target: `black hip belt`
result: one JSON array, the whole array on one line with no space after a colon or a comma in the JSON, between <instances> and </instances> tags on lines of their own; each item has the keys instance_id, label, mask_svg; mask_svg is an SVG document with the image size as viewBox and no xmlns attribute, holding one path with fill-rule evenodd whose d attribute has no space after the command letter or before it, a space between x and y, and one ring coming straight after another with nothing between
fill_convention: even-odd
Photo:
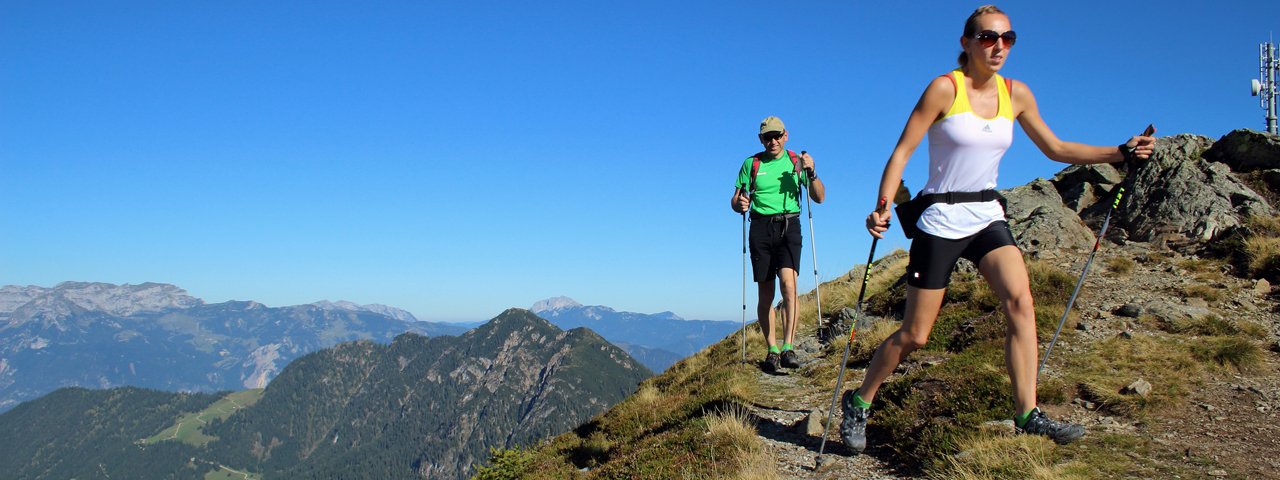
<instances>
[{"instance_id":1,"label":"black hip belt","mask_svg":"<svg viewBox=\"0 0 1280 480\"><path fill-rule=\"evenodd\" d=\"M945 203L950 204L998 201L1003 209L1007 209L1007 201L1000 193L992 189L975 192L948 192L929 194L921 194L908 202L897 205L895 209L905 236L909 239L914 238L919 232L916 224L924 211L930 206L937 203Z\"/></svg>"},{"instance_id":2,"label":"black hip belt","mask_svg":"<svg viewBox=\"0 0 1280 480\"><path fill-rule=\"evenodd\" d=\"M1003 206L1005 202L1004 197L998 192L991 189L975 192L949 192L919 195L910 202L922 202L924 206L922 209L937 203L945 203L949 204L962 203L987 202L995 200L999 200Z\"/></svg>"},{"instance_id":3,"label":"black hip belt","mask_svg":"<svg viewBox=\"0 0 1280 480\"><path fill-rule=\"evenodd\" d=\"M788 213L769 215L764 215L752 212L750 217L752 221L765 220L772 222L783 222L793 218L798 218L799 213Z\"/></svg>"}]
</instances>

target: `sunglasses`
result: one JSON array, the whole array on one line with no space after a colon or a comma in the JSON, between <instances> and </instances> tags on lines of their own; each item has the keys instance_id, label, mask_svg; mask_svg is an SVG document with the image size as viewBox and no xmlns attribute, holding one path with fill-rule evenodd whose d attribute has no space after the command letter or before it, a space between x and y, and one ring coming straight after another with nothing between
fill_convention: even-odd
<instances>
[{"instance_id":1,"label":"sunglasses","mask_svg":"<svg viewBox=\"0 0 1280 480\"><path fill-rule=\"evenodd\" d=\"M1015 32L1011 30L1001 33L989 30L984 30L975 34L972 38L978 40L982 48L989 48L995 46L998 39L1003 39L1005 48L1011 47L1015 44L1017 36Z\"/></svg>"},{"instance_id":2,"label":"sunglasses","mask_svg":"<svg viewBox=\"0 0 1280 480\"><path fill-rule=\"evenodd\" d=\"M767 143L778 140L784 135L784 132L768 132L760 135L762 142Z\"/></svg>"}]
</instances>

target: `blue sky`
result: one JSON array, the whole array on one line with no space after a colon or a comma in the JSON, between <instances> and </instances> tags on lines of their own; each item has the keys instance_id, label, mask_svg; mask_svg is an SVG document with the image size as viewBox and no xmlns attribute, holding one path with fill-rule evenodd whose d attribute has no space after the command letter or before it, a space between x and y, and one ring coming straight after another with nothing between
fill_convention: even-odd
<instances>
[{"instance_id":1,"label":"blue sky","mask_svg":"<svg viewBox=\"0 0 1280 480\"><path fill-rule=\"evenodd\" d=\"M81 2L0 0L0 284L51 286L64 280L173 283L210 302L251 299L277 306L341 299L401 307L426 320L482 320L556 294L639 313L671 310L687 318L737 320L741 303L741 222L727 204L741 159L759 150L754 129L763 116L780 115L791 130L790 148L813 153L829 199L814 209L820 275L825 282L865 259L870 242L860 223L873 203L878 176L912 106L929 79L954 67L963 20L979 3L929 1L872 6L851 2L265 2ZM1115 145L1153 121L1162 134L1195 133L1217 138L1236 128L1263 129L1263 112L1247 86L1258 75L1257 48L1280 24L1280 2L1022 2L1000 2L1020 36L1003 72L1030 85L1051 128L1066 140ZM1064 166L1045 159L1020 132L1001 169L1002 188L1050 176ZM914 192L924 183L925 148L919 148L905 175ZM800 289L814 287L808 226ZM897 228L880 252L907 245Z\"/></svg>"}]
</instances>

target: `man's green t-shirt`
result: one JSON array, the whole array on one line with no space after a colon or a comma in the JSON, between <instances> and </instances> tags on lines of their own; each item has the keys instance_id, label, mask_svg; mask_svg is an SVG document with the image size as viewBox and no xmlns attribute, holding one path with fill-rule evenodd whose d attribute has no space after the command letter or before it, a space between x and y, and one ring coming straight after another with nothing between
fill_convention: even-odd
<instances>
[{"instance_id":1,"label":"man's green t-shirt","mask_svg":"<svg viewBox=\"0 0 1280 480\"><path fill-rule=\"evenodd\" d=\"M800 182L807 184L808 180L806 172L801 168L799 183L796 178L795 165L785 150L779 157L771 160L762 160L756 176L755 186L756 190L752 203L752 212L761 215L771 215L800 213ZM754 160L754 156L747 158L740 170L735 188L745 190L749 188L749 179Z\"/></svg>"}]
</instances>

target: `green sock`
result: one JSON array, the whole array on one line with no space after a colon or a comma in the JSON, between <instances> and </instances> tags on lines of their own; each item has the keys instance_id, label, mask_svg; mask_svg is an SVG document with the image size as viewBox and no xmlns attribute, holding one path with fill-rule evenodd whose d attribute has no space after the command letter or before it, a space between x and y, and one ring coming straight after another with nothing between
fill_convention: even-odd
<instances>
[{"instance_id":1,"label":"green sock","mask_svg":"<svg viewBox=\"0 0 1280 480\"><path fill-rule=\"evenodd\" d=\"M793 345L790 343L785 343L782 347L782 351L788 351L793 349Z\"/></svg>"},{"instance_id":2,"label":"green sock","mask_svg":"<svg viewBox=\"0 0 1280 480\"><path fill-rule=\"evenodd\" d=\"M860 395L860 393L855 390L855 394L854 394L853 398L855 405L859 408L868 409L871 405L871 403L864 400Z\"/></svg>"},{"instance_id":3,"label":"green sock","mask_svg":"<svg viewBox=\"0 0 1280 480\"><path fill-rule=\"evenodd\" d=\"M1018 414L1014 416L1015 425L1020 428L1024 426L1030 417L1035 408L1033 406L1033 409L1021 414Z\"/></svg>"},{"instance_id":4,"label":"green sock","mask_svg":"<svg viewBox=\"0 0 1280 480\"><path fill-rule=\"evenodd\" d=\"M775 345L770 345L768 348L769 353L781 353L781 350Z\"/></svg>"}]
</instances>

